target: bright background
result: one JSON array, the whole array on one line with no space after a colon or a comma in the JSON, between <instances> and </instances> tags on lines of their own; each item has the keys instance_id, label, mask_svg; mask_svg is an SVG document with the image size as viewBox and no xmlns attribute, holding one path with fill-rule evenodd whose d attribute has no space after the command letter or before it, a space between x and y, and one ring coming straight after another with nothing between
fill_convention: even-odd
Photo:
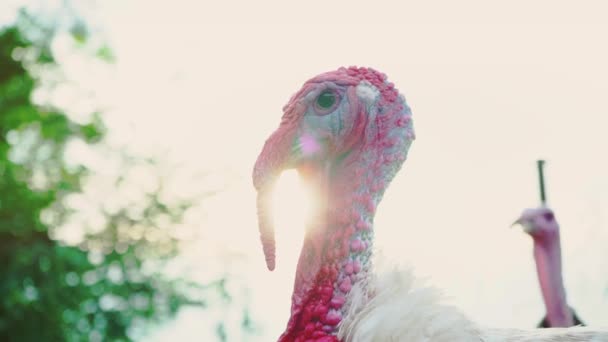
<instances>
[{"instance_id":1,"label":"bright background","mask_svg":"<svg viewBox=\"0 0 608 342\"><path fill-rule=\"evenodd\" d=\"M349 65L370 66L386 73L412 106L417 137L404 168L390 187L376 218L377 245L391 261L413 265L417 274L444 290L455 304L481 324L502 327L534 327L544 313L531 253L532 241L518 229L508 229L524 208L539 204L535 159L547 159L546 173L549 202L561 224L565 279L569 302L588 325L608 325L608 159L605 152L608 147L608 43L608 4L604 1L440 1L399 4L389 1L309 1L294 6L280 1L212 3L181 0L165 2L111 0L102 2L83 1L81 11L98 26L116 54L116 65L99 73L94 66L70 61L70 54L57 56L73 76L95 88L98 97L108 105L104 117L109 127L109 139L130 145L134 149L165 156L187 174L205 174L206 186L222 189L193 214L202 233L198 245L182 252L181 261L200 282L225 274L230 275L237 303L251 305L254 322L261 329L257 341L271 341L281 333L288 317L293 276L303 229L305 199L294 173L285 174L277 191L278 265L272 274L265 269L257 235L254 193L250 178L251 168L266 137L279 123L282 107L303 82L318 73ZM215 321L227 318L229 341L254 340L239 333L239 305L202 311L188 308L150 337L156 341L213 341ZM189 190L189 183L174 188L175 193Z\"/></svg>"}]
</instances>

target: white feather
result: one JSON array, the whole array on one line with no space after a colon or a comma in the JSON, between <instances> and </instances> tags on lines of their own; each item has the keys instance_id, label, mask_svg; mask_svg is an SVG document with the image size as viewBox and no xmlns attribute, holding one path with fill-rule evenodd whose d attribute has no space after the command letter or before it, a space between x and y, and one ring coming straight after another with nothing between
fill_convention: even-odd
<instances>
[{"instance_id":1,"label":"white feather","mask_svg":"<svg viewBox=\"0 0 608 342\"><path fill-rule=\"evenodd\" d=\"M358 282L352 289L347 303L348 311L340 325L338 337L345 342L359 342L382 341L390 342L405 341L417 342L428 341L444 342L479 341L479 331L461 312L450 306L440 304L440 292L433 288L415 285L415 279L410 271L395 267L385 272L379 272L380 276L371 278L367 281Z\"/></svg>"},{"instance_id":2,"label":"white feather","mask_svg":"<svg viewBox=\"0 0 608 342\"><path fill-rule=\"evenodd\" d=\"M411 271L394 267L388 271L378 272L378 276L372 276L368 280L359 282L354 286L349 295L345 317L339 327L338 338L345 342L467 342L475 341L484 342L547 342L551 341L574 342L608 342L608 331L586 327L523 330L503 329L487 329L480 327L467 318L464 314L454 307L441 303L441 293L433 288L415 284L415 279Z\"/></svg>"}]
</instances>

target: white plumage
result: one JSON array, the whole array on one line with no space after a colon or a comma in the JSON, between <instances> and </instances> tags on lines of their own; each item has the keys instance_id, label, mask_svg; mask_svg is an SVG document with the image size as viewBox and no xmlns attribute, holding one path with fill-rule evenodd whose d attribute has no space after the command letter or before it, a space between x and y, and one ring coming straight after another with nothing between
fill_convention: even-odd
<instances>
[{"instance_id":1,"label":"white plumage","mask_svg":"<svg viewBox=\"0 0 608 342\"><path fill-rule=\"evenodd\" d=\"M537 329L524 330L516 329L497 329L481 327L470 320L457 308L442 303L442 296L440 290L421 284L417 286L412 271L395 267L390 270L380 272L366 283L358 283L353 289L349 298L349 313L340 326L338 337L345 342L468 342L472 341L489 342L506 342L559 341L566 342L571 341L604 342L608 341L608 331L584 327ZM375 291L373 298L368 299L369 291Z\"/></svg>"}]
</instances>

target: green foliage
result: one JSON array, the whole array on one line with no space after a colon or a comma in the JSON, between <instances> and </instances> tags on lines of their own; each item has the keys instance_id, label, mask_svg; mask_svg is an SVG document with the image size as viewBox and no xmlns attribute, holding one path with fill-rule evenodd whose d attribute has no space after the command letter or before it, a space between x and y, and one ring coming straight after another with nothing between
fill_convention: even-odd
<instances>
[{"instance_id":1,"label":"green foliage","mask_svg":"<svg viewBox=\"0 0 608 342\"><path fill-rule=\"evenodd\" d=\"M0 341L129 341L142 334L146 321L161 320L171 316L183 304L203 305L197 295L194 299L184 293L198 293L195 285L168 279L157 272L177 252L178 240L170 234L169 226L179 221L190 202L168 203L160 198L160 190L151 192L138 206L139 214L133 214L133 208L124 208L103 213L103 229L87 233L80 243L73 245L55 239L56 230L69 220L74 212L64 203L66 198L80 193L89 171L84 166L68 167L64 158L65 148L70 141L79 139L87 143L96 143L102 140L104 129L99 115L94 115L91 122L83 124L74 122L59 109L32 102L32 94L41 81L32 70L32 65L55 65L46 41L39 42L29 38L18 25L0 31ZM86 44L86 32L82 28L72 33L79 44ZM97 53L99 57L109 60L113 58L110 50L104 46ZM32 25L30 17L21 20Z\"/></svg>"}]
</instances>

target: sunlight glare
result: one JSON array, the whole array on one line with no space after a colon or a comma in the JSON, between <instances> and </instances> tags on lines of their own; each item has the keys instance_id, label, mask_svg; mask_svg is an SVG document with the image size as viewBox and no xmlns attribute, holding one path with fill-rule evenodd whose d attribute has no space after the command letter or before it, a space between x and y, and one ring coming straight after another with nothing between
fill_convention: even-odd
<instances>
[{"instance_id":1,"label":"sunlight glare","mask_svg":"<svg viewBox=\"0 0 608 342\"><path fill-rule=\"evenodd\" d=\"M275 219L279 228L281 222L292 224L293 222L304 223L311 217L314 206L316 202L312 190L306 187L295 170L289 170L282 173L277 183L273 196L273 205L275 213Z\"/></svg>"}]
</instances>

